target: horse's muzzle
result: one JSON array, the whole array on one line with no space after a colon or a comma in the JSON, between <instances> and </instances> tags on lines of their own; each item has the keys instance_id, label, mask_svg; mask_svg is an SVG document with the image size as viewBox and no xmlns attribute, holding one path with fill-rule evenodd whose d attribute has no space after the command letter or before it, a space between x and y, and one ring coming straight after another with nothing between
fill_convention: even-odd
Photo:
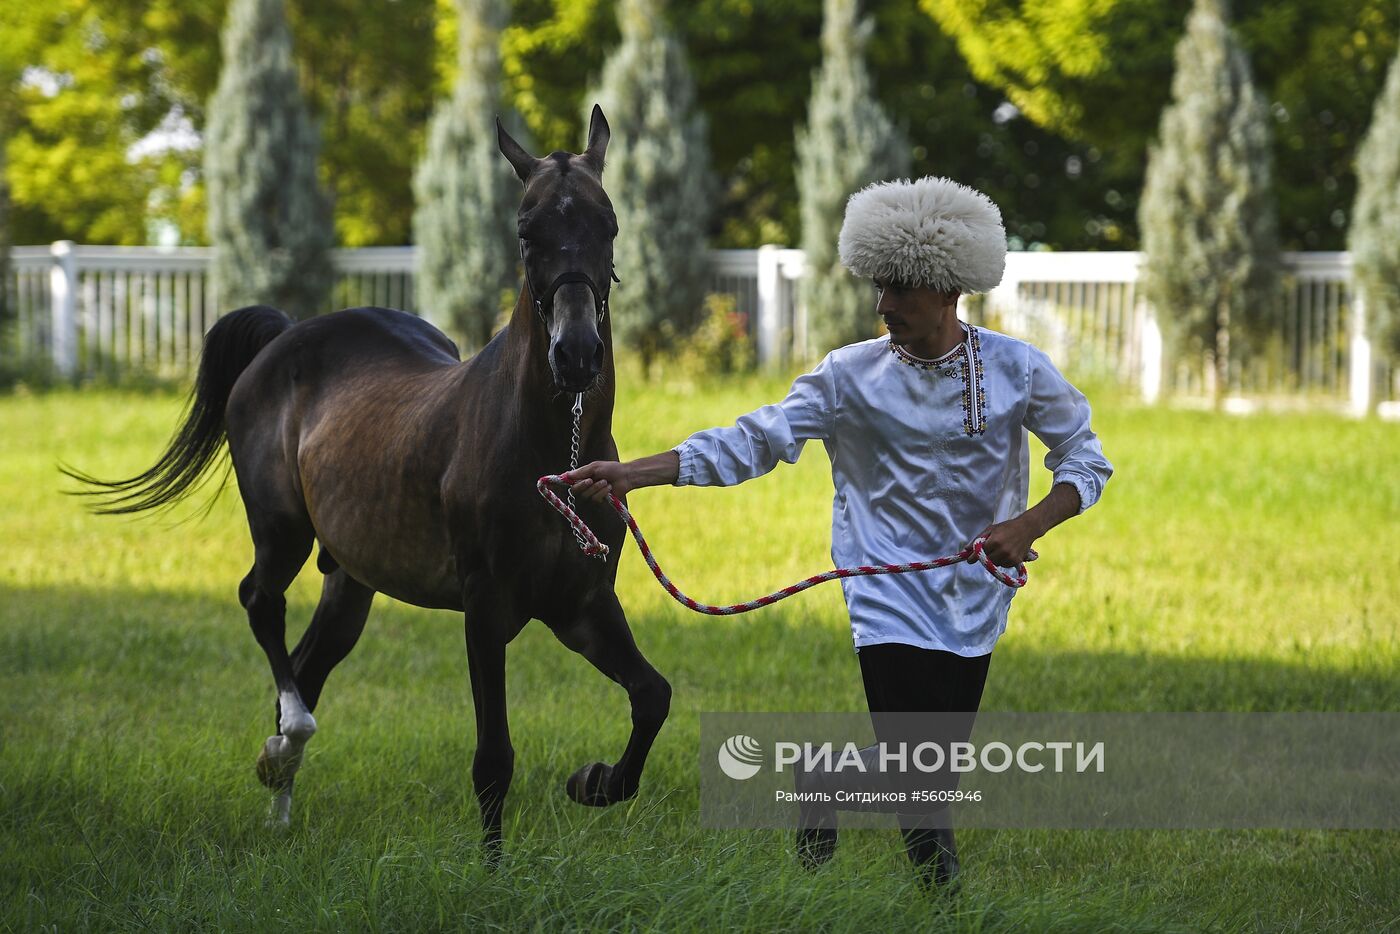
<instances>
[{"instance_id":1,"label":"horse's muzzle","mask_svg":"<svg viewBox=\"0 0 1400 934\"><path fill-rule=\"evenodd\" d=\"M576 393L585 391L593 386L602 372L605 352L603 341L595 336L591 342L559 340L552 349L550 361L556 385L561 391Z\"/></svg>"}]
</instances>

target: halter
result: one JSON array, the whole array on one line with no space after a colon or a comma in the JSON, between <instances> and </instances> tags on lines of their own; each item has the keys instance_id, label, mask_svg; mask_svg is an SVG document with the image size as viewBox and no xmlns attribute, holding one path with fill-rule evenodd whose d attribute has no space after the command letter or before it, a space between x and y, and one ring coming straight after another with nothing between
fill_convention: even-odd
<instances>
[{"instance_id":1,"label":"halter","mask_svg":"<svg viewBox=\"0 0 1400 934\"><path fill-rule=\"evenodd\" d=\"M524 254L525 238L518 238L519 248L526 286L529 290L536 310L546 328L548 324L545 308L552 307L553 296L561 286L570 283L583 283L589 288L594 300L597 325L601 325L608 311L608 293L601 292L592 278L582 271L571 271L563 273L556 277L542 296L536 291L530 281L529 267ZM570 469L575 470L578 466L583 395L576 394L571 409L572 421ZM576 528L573 533L579 547L592 556L606 559L606 551L600 554L589 550L587 541ZM572 511L575 505L573 493L568 491L568 508ZM621 283L614 270L610 270L611 282Z\"/></svg>"},{"instance_id":2,"label":"halter","mask_svg":"<svg viewBox=\"0 0 1400 934\"><path fill-rule=\"evenodd\" d=\"M524 246L525 238L519 238L519 248L526 286L529 290L536 310L542 321L547 324L546 308L552 308L553 296L562 285L573 283L582 283L589 288L594 300L597 325L601 325L607 313L609 293L601 291L589 275L581 271L571 271L563 273L556 277L544 293L537 292L530 281L529 267L525 259ZM621 283L614 270L610 270L611 282Z\"/></svg>"}]
</instances>

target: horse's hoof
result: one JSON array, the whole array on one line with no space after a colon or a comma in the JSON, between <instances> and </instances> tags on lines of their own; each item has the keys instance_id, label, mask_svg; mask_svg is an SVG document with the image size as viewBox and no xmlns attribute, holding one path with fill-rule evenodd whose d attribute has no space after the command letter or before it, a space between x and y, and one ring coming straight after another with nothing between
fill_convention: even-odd
<instances>
[{"instance_id":1,"label":"horse's hoof","mask_svg":"<svg viewBox=\"0 0 1400 934\"><path fill-rule=\"evenodd\" d=\"M283 788L273 795L264 825L267 830L277 833L284 833L290 830L290 817L292 801L292 781L288 780Z\"/></svg>"},{"instance_id":2,"label":"horse's hoof","mask_svg":"<svg viewBox=\"0 0 1400 934\"><path fill-rule=\"evenodd\" d=\"M256 767L258 778L263 785L276 791L284 790L291 782L300 763L300 752L294 749L285 736L278 735L269 737L258 755Z\"/></svg>"},{"instance_id":3,"label":"horse's hoof","mask_svg":"<svg viewBox=\"0 0 1400 934\"><path fill-rule=\"evenodd\" d=\"M566 792L573 801L582 805L596 807L604 807L630 798L633 794L621 793L611 790L613 768L599 761L581 768L568 778L566 785Z\"/></svg>"}]
</instances>

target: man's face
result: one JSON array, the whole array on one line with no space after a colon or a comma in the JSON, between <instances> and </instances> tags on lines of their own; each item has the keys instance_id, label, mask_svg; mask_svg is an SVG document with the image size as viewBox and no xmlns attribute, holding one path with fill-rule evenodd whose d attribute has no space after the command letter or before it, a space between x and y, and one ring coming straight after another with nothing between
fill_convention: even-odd
<instances>
[{"instance_id":1,"label":"man's face","mask_svg":"<svg viewBox=\"0 0 1400 934\"><path fill-rule=\"evenodd\" d=\"M916 287L875 279L873 283L877 295L876 310L881 316L893 343L901 345L920 345L928 342L936 335L947 313L956 306L957 293L944 293L925 286Z\"/></svg>"}]
</instances>

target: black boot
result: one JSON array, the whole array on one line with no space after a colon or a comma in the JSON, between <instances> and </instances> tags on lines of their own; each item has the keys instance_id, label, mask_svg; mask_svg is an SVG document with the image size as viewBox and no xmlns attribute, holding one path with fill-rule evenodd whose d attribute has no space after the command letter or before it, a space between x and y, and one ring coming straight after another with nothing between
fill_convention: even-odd
<instances>
[{"instance_id":1,"label":"black boot","mask_svg":"<svg viewBox=\"0 0 1400 934\"><path fill-rule=\"evenodd\" d=\"M863 768L832 772L821 770L808 772L798 769L794 774L795 789L799 794L826 793L827 800L808 801L799 796L799 828L797 836L797 851L807 868L814 869L828 861L834 854L837 840L836 794L838 790L848 793L839 809L854 811L888 811L890 806L877 799L861 802L859 793L878 795L892 790L880 767L881 747L877 744L858 749Z\"/></svg>"},{"instance_id":2,"label":"black boot","mask_svg":"<svg viewBox=\"0 0 1400 934\"><path fill-rule=\"evenodd\" d=\"M798 829L796 839L796 851L804 867L809 870L816 870L830 860L834 854L838 837L835 809L830 802L805 800L804 795L823 792L831 794L820 773L810 773L798 769L794 774L794 783L799 803Z\"/></svg>"},{"instance_id":3,"label":"black boot","mask_svg":"<svg viewBox=\"0 0 1400 934\"><path fill-rule=\"evenodd\" d=\"M903 830L907 852L921 880L926 887L947 891L955 890L960 876L960 866L953 829L949 826Z\"/></svg>"},{"instance_id":4,"label":"black boot","mask_svg":"<svg viewBox=\"0 0 1400 934\"><path fill-rule=\"evenodd\" d=\"M834 854L838 838L837 828L800 828L797 833L796 849L804 867L810 871L815 871L831 859Z\"/></svg>"}]
</instances>

